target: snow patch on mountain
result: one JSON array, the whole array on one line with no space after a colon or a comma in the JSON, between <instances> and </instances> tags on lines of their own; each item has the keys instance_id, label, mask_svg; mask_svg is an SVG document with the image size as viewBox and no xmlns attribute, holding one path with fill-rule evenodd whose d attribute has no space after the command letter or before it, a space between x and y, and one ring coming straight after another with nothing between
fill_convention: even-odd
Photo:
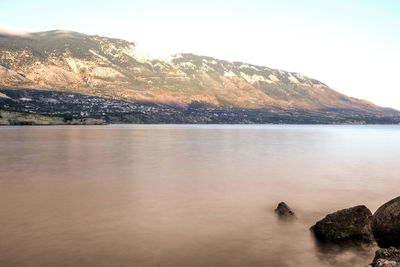
<instances>
[{"instance_id":1,"label":"snow patch on mountain","mask_svg":"<svg viewBox=\"0 0 400 267\"><path fill-rule=\"evenodd\" d=\"M252 83L261 82L273 83L274 82L262 76L254 74L251 76L248 75L242 72L240 74L242 78L246 80L248 82L254 84Z\"/></svg>"},{"instance_id":2,"label":"snow patch on mountain","mask_svg":"<svg viewBox=\"0 0 400 267\"><path fill-rule=\"evenodd\" d=\"M218 64L216 60L212 60L204 59L202 61L208 64L217 65Z\"/></svg>"},{"instance_id":3,"label":"snow patch on mountain","mask_svg":"<svg viewBox=\"0 0 400 267\"><path fill-rule=\"evenodd\" d=\"M146 48L139 44L135 44L137 45L132 50L131 56L136 60L142 63L150 63L155 60L161 61L170 64L173 59L178 59L183 57L180 53L176 54L173 55L166 52L164 52L153 50Z\"/></svg>"},{"instance_id":4,"label":"snow patch on mountain","mask_svg":"<svg viewBox=\"0 0 400 267\"><path fill-rule=\"evenodd\" d=\"M294 76L293 77L291 73L289 73L288 78L292 83L300 84L298 83L300 83Z\"/></svg>"},{"instance_id":5,"label":"snow patch on mountain","mask_svg":"<svg viewBox=\"0 0 400 267\"><path fill-rule=\"evenodd\" d=\"M279 82L280 81L275 75L271 74L267 77L272 81L275 82Z\"/></svg>"},{"instance_id":6,"label":"snow patch on mountain","mask_svg":"<svg viewBox=\"0 0 400 267\"><path fill-rule=\"evenodd\" d=\"M227 77L233 77L237 75L231 71L224 71L224 76Z\"/></svg>"},{"instance_id":7,"label":"snow patch on mountain","mask_svg":"<svg viewBox=\"0 0 400 267\"><path fill-rule=\"evenodd\" d=\"M182 62L177 65L179 65L186 68L195 69L197 68L196 65L192 64L194 63L188 62Z\"/></svg>"},{"instance_id":8,"label":"snow patch on mountain","mask_svg":"<svg viewBox=\"0 0 400 267\"><path fill-rule=\"evenodd\" d=\"M257 71L259 71L259 69L254 66L252 66L247 64L243 64L238 68L243 69L253 69Z\"/></svg>"},{"instance_id":9,"label":"snow patch on mountain","mask_svg":"<svg viewBox=\"0 0 400 267\"><path fill-rule=\"evenodd\" d=\"M214 70L209 66L208 65L203 63L200 69L201 71L206 72L210 72Z\"/></svg>"},{"instance_id":10,"label":"snow patch on mountain","mask_svg":"<svg viewBox=\"0 0 400 267\"><path fill-rule=\"evenodd\" d=\"M307 80L306 79L303 75L299 73L295 73L294 75L299 79L303 81Z\"/></svg>"}]
</instances>

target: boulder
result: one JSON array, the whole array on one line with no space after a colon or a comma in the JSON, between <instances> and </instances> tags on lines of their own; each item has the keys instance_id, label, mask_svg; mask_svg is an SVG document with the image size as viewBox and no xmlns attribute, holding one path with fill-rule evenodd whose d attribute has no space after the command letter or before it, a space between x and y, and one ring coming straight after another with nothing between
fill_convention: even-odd
<instances>
[{"instance_id":1,"label":"boulder","mask_svg":"<svg viewBox=\"0 0 400 267\"><path fill-rule=\"evenodd\" d=\"M285 202L280 202L275 210L275 214L276 212L280 218L292 218L296 215L294 213Z\"/></svg>"},{"instance_id":2,"label":"boulder","mask_svg":"<svg viewBox=\"0 0 400 267\"><path fill-rule=\"evenodd\" d=\"M374 240L371 227L371 220L372 214L370 210L362 204L351 208L345 209L329 214L310 228L314 233L317 239L321 241L332 242L356 242L369 243Z\"/></svg>"},{"instance_id":3,"label":"boulder","mask_svg":"<svg viewBox=\"0 0 400 267\"><path fill-rule=\"evenodd\" d=\"M374 260L373 261L368 267L400 267L400 250L393 247L389 247L391 248L386 248L380 249L376 251Z\"/></svg>"},{"instance_id":4,"label":"boulder","mask_svg":"<svg viewBox=\"0 0 400 267\"><path fill-rule=\"evenodd\" d=\"M400 197L391 200L380 207L378 209L374 214L372 218L372 227L373 233L377 242L379 246L384 248L392 246L396 247L400 246Z\"/></svg>"}]
</instances>

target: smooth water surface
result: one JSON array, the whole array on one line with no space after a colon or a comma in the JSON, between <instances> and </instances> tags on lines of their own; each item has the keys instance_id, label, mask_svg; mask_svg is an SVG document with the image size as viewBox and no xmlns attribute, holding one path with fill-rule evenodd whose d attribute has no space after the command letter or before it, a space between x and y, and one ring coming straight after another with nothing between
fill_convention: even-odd
<instances>
[{"instance_id":1,"label":"smooth water surface","mask_svg":"<svg viewBox=\"0 0 400 267\"><path fill-rule=\"evenodd\" d=\"M212 126L178 126L170 125L126 126L0 127L0 267L29 267L66 266L70 267L149 266L156 267L233 266L364 266L372 260L376 247L350 248L318 246L308 228L330 212L364 203L373 212L382 204L400 194L400 126ZM283 222L277 219L273 211L280 200L287 203L296 211L297 221Z\"/></svg>"}]
</instances>

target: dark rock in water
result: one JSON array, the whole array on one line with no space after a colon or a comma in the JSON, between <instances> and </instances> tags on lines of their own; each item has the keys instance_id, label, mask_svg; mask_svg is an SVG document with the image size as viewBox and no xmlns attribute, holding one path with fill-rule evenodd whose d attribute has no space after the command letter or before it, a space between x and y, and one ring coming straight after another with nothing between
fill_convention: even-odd
<instances>
[{"instance_id":1,"label":"dark rock in water","mask_svg":"<svg viewBox=\"0 0 400 267\"><path fill-rule=\"evenodd\" d=\"M389 247L391 248L386 248L380 249L376 251L374 260L373 261L368 267L400 267L400 250L393 247Z\"/></svg>"},{"instance_id":2,"label":"dark rock in water","mask_svg":"<svg viewBox=\"0 0 400 267\"><path fill-rule=\"evenodd\" d=\"M294 217L295 215L294 213L285 202L280 202L275 210L276 213L282 218L287 218Z\"/></svg>"},{"instance_id":3,"label":"dark rock in water","mask_svg":"<svg viewBox=\"0 0 400 267\"><path fill-rule=\"evenodd\" d=\"M310 228L314 233L318 240L330 242L356 242L369 243L374 240L371 227L371 220L372 214L370 210L362 204L354 207L337 211L328 215L323 219L319 221L313 226Z\"/></svg>"},{"instance_id":4,"label":"dark rock in water","mask_svg":"<svg viewBox=\"0 0 400 267\"><path fill-rule=\"evenodd\" d=\"M373 233L377 242L380 247L388 247L392 246L396 247L400 246L400 196L386 203L377 209L372 218L372 227Z\"/></svg>"}]
</instances>

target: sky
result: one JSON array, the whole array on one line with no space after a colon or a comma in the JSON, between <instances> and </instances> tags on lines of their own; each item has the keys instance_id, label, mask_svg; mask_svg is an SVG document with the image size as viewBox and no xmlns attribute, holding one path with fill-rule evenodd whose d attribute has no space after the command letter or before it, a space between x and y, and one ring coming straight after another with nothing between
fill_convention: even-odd
<instances>
[{"instance_id":1,"label":"sky","mask_svg":"<svg viewBox=\"0 0 400 267\"><path fill-rule=\"evenodd\" d=\"M163 1L85 0L58 1L54 0L0 0L0 29L26 31L42 31L58 29L76 31L88 34L97 34L136 42L139 46L162 55L188 52L231 61L239 61L279 69L296 72L321 81L338 91L350 96L369 100L379 105L400 109L400 0L273 0L222 0L183 1L175 0Z\"/></svg>"}]
</instances>

